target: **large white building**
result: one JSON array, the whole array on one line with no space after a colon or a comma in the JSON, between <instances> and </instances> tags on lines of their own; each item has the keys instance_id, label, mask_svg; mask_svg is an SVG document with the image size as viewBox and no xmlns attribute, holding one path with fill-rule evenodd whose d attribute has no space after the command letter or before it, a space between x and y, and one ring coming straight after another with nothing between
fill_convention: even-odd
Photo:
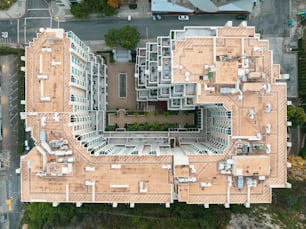
<instances>
[{"instance_id":1,"label":"large white building","mask_svg":"<svg viewBox=\"0 0 306 229\"><path fill-rule=\"evenodd\" d=\"M28 154L21 157L21 177L22 193L21 200L27 202L52 202L54 206L62 202L72 202L79 206L83 203L112 203L115 208L118 203L129 203L132 208L137 203L165 203L168 208L175 200L192 204L202 204L207 207L211 204L224 204L226 208L232 203L244 204L247 208L252 203L271 203L271 188L290 187L287 181L287 137L287 112L286 83L281 81L279 65L274 64L268 41L261 40L254 27L248 27L244 21L239 27L233 27L229 21L224 27L186 27L182 30L172 30L168 36L157 37L156 42L147 42L146 47L138 49L135 70L135 83L138 100L145 109L150 101L166 101L170 110L196 110L196 128L175 128L160 132L152 131L143 132L113 131L105 131L106 112L108 96L107 69L102 58L91 53L90 49L73 32L66 32L61 29L50 29L42 30L26 49L25 81L26 85L25 111L21 115L26 121L26 130L31 132L35 145Z\"/></svg>"}]
</instances>

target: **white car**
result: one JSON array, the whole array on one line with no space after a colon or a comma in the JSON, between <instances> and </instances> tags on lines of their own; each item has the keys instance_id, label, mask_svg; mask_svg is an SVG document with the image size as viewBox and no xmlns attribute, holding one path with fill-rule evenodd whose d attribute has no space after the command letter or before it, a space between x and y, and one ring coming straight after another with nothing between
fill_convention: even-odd
<instances>
[{"instance_id":1,"label":"white car","mask_svg":"<svg viewBox=\"0 0 306 229\"><path fill-rule=\"evenodd\" d=\"M185 20L183 21L189 20L189 16L187 15L179 15L178 18L178 20Z\"/></svg>"},{"instance_id":2,"label":"white car","mask_svg":"<svg viewBox=\"0 0 306 229\"><path fill-rule=\"evenodd\" d=\"M25 140L24 143L24 147L26 151L30 150L30 148L28 140Z\"/></svg>"}]
</instances>

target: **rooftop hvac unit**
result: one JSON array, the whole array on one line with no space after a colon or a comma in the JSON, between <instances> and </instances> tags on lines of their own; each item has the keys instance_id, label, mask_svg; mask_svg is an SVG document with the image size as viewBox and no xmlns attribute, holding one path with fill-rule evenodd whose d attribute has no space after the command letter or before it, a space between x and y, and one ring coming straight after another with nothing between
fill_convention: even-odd
<instances>
[{"instance_id":1,"label":"rooftop hvac unit","mask_svg":"<svg viewBox=\"0 0 306 229\"><path fill-rule=\"evenodd\" d=\"M266 133L269 134L271 133L271 124L270 123L266 125Z\"/></svg>"},{"instance_id":2,"label":"rooftop hvac unit","mask_svg":"<svg viewBox=\"0 0 306 229\"><path fill-rule=\"evenodd\" d=\"M269 154L271 153L271 148L270 144L267 144L266 147L266 153Z\"/></svg>"},{"instance_id":3,"label":"rooftop hvac unit","mask_svg":"<svg viewBox=\"0 0 306 229\"><path fill-rule=\"evenodd\" d=\"M244 184L244 180L243 176L238 176L237 179L237 185L238 189L243 189Z\"/></svg>"},{"instance_id":4,"label":"rooftop hvac unit","mask_svg":"<svg viewBox=\"0 0 306 229\"><path fill-rule=\"evenodd\" d=\"M250 109L249 112L249 117L252 121L254 118L255 114L255 110L254 109Z\"/></svg>"},{"instance_id":5,"label":"rooftop hvac unit","mask_svg":"<svg viewBox=\"0 0 306 229\"><path fill-rule=\"evenodd\" d=\"M112 164L111 167L113 169L120 169L121 167L121 165L117 164Z\"/></svg>"},{"instance_id":6,"label":"rooftop hvac unit","mask_svg":"<svg viewBox=\"0 0 306 229\"><path fill-rule=\"evenodd\" d=\"M211 187L213 185L209 182L201 182L200 185L201 188L207 187Z\"/></svg>"},{"instance_id":7,"label":"rooftop hvac unit","mask_svg":"<svg viewBox=\"0 0 306 229\"><path fill-rule=\"evenodd\" d=\"M85 171L90 172L91 171L95 171L95 167L91 167L87 166L85 167Z\"/></svg>"},{"instance_id":8,"label":"rooftop hvac unit","mask_svg":"<svg viewBox=\"0 0 306 229\"><path fill-rule=\"evenodd\" d=\"M46 172L40 172L36 173L37 176L42 177L46 176Z\"/></svg>"},{"instance_id":9,"label":"rooftop hvac unit","mask_svg":"<svg viewBox=\"0 0 306 229\"><path fill-rule=\"evenodd\" d=\"M196 182L196 177L180 177L182 178L178 178L178 181L181 183L185 183L194 182L192 183Z\"/></svg>"},{"instance_id":10,"label":"rooftop hvac unit","mask_svg":"<svg viewBox=\"0 0 306 229\"><path fill-rule=\"evenodd\" d=\"M142 193L146 193L147 191L146 187L145 189L145 185L144 181L140 181L139 184L139 192Z\"/></svg>"},{"instance_id":11,"label":"rooftop hvac unit","mask_svg":"<svg viewBox=\"0 0 306 229\"><path fill-rule=\"evenodd\" d=\"M170 170L171 169L171 165L169 164L163 164L162 167L164 169Z\"/></svg>"},{"instance_id":12,"label":"rooftop hvac unit","mask_svg":"<svg viewBox=\"0 0 306 229\"><path fill-rule=\"evenodd\" d=\"M269 103L268 102L265 106L265 112L270 113L271 111L271 104Z\"/></svg>"},{"instance_id":13,"label":"rooftop hvac unit","mask_svg":"<svg viewBox=\"0 0 306 229\"><path fill-rule=\"evenodd\" d=\"M248 180L247 178L247 185L250 187L256 187L257 185L257 181L255 180L253 180L249 178Z\"/></svg>"},{"instance_id":14,"label":"rooftop hvac unit","mask_svg":"<svg viewBox=\"0 0 306 229\"><path fill-rule=\"evenodd\" d=\"M265 176L260 176L259 175L258 180L261 181L265 180Z\"/></svg>"}]
</instances>

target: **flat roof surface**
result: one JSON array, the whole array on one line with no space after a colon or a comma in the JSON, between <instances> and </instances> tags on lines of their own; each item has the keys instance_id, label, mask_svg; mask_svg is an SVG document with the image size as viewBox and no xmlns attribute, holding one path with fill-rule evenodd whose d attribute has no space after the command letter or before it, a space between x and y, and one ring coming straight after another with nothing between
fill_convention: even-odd
<instances>
[{"instance_id":1,"label":"flat roof surface","mask_svg":"<svg viewBox=\"0 0 306 229\"><path fill-rule=\"evenodd\" d=\"M216 70L215 83L230 84L234 84L237 82L238 78L238 63L236 62L223 62L217 61L216 64Z\"/></svg>"},{"instance_id":2,"label":"flat roof surface","mask_svg":"<svg viewBox=\"0 0 306 229\"><path fill-rule=\"evenodd\" d=\"M241 156L234 156L233 158L234 162L234 166L233 171L234 169L234 174L238 176L269 176L270 174L270 157L265 155L261 155L263 156L247 156L249 157Z\"/></svg>"},{"instance_id":3,"label":"flat roof surface","mask_svg":"<svg viewBox=\"0 0 306 229\"><path fill-rule=\"evenodd\" d=\"M126 144L118 144L118 152L132 143L147 152L146 156L124 155L90 155L80 142L75 139L75 133L85 134L87 130L77 130L73 133L70 118L74 108L69 104L70 96L70 39L63 34L64 39L58 39L58 34L53 30L39 34L35 40L26 49L26 106L25 111L26 127L30 129L36 145L27 155L21 157L21 181L22 189L21 200L27 202L40 202L38 201L85 203L89 202L112 203L172 203L177 197L179 201L195 204L212 203L264 203L271 202L271 187L285 187L287 180L286 166L287 160L286 85L274 82L279 75L279 66L272 63L272 55L268 48L268 42L259 40L255 35L255 29L251 27L221 27L216 29L217 37L187 37L183 40L175 41L175 49L172 53L172 83L197 83L196 104L223 104L226 109L231 112L231 133L227 147L222 155L196 155L194 150L187 152L192 146L192 141L174 149L165 148L160 156L150 155L153 146L149 141L155 138L152 133L140 133L132 140L132 133L122 133L126 138ZM72 152L65 156L58 156L42 143L40 137L41 130L45 132L47 144L52 140L65 142L65 152ZM237 177L237 175L248 176L265 176L265 180L259 182L249 190L245 184L242 189L237 190ZM218 163L232 158L234 162L231 174L221 174ZM248 155L238 155L237 147L241 140L251 142L251 149ZM168 134L164 133L156 141L166 145L169 144ZM104 136L114 143L121 133L111 133ZM187 137L192 133L176 133L175 139ZM230 88L226 94L220 92L222 88ZM193 135L200 141L202 132ZM256 149L256 144L264 146ZM86 114L83 110L79 115ZM199 76L207 76L211 73L209 78ZM239 75L243 71L244 76ZM268 146L269 152L265 151Z\"/></svg>"}]
</instances>

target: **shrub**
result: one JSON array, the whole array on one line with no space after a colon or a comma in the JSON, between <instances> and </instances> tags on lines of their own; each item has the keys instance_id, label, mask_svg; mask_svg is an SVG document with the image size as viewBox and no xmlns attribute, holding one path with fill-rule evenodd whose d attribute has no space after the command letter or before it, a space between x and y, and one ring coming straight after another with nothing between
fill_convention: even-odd
<instances>
[{"instance_id":1,"label":"shrub","mask_svg":"<svg viewBox=\"0 0 306 229\"><path fill-rule=\"evenodd\" d=\"M137 8L137 4L129 4L129 8L132 9L136 9Z\"/></svg>"}]
</instances>

